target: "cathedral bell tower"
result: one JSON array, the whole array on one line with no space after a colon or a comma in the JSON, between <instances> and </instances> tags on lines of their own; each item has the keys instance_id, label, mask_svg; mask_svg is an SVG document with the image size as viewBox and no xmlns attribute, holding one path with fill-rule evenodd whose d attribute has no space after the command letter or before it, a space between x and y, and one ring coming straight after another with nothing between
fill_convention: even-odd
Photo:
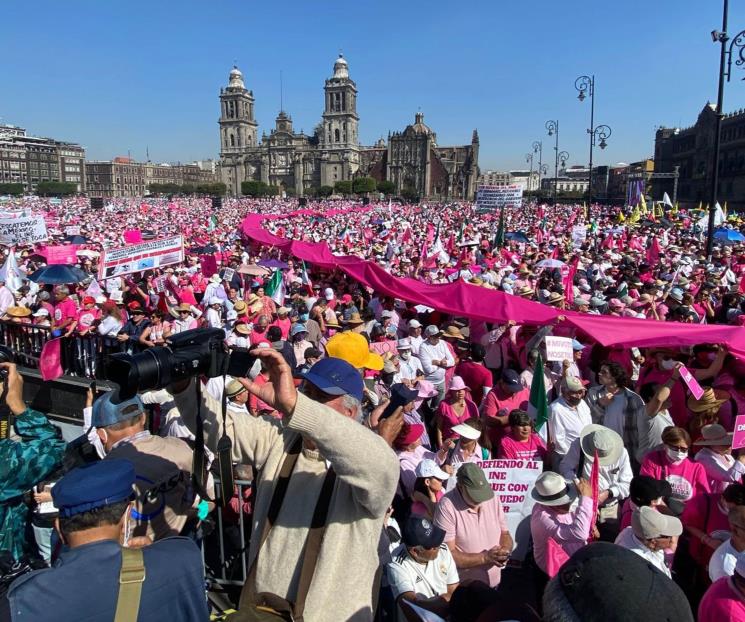
<instances>
[{"instance_id":1,"label":"cathedral bell tower","mask_svg":"<svg viewBox=\"0 0 745 622\"><path fill-rule=\"evenodd\" d=\"M252 92L246 89L243 80L243 75L238 68L234 66L229 75L229 85L220 92L221 117L219 121L220 131L221 157L231 155L239 154L247 148L255 147L257 143L257 124L254 118L254 98Z\"/></svg>"}]
</instances>

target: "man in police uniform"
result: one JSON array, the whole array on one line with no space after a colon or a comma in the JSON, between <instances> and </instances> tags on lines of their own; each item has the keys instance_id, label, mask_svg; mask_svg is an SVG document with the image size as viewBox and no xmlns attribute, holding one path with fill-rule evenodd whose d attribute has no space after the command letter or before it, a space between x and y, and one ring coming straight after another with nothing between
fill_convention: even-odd
<instances>
[{"instance_id":1,"label":"man in police uniform","mask_svg":"<svg viewBox=\"0 0 745 622\"><path fill-rule=\"evenodd\" d=\"M190 621L208 620L209 616L204 590L204 577L200 550L189 538L176 537L163 539L141 549L141 559L137 560L138 551L121 547L120 539L126 536L136 471L130 461L112 459L71 470L52 490L53 503L60 513L55 525L66 548L52 568L36 571L18 578L10 587L8 596L13 621L54 622L72 620L110 622L116 618L133 622ZM129 565L122 575L123 560ZM138 562L130 566L130 555Z\"/></svg>"}]
</instances>

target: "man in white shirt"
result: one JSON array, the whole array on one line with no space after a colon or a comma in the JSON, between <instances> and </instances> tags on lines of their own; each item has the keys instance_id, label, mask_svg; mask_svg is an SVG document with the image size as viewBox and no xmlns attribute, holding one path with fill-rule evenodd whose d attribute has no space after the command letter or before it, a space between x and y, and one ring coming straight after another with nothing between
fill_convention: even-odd
<instances>
[{"instance_id":1,"label":"man in white shirt","mask_svg":"<svg viewBox=\"0 0 745 622\"><path fill-rule=\"evenodd\" d=\"M0 316L4 315L9 307L15 305L15 298L11 290L6 286L6 282L4 280L0 280Z\"/></svg>"},{"instance_id":2,"label":"man in white shirt","mask_svg":"<svg viewBox=\"0 0 745 622\"><path fill-rule=\"evenodd\" d=\"M405 523L402 532L402 544L392 554L392 560L386 567L387 577L397 603L398 621L402 622L407 619L400 608L408 602L433 612L444 618L448 617L450 598L460 582L455 562L449 549L444 543L445 531L438 527L427 518L413 514Z\"/></svg>"},{"instance_id":3,"label":"man in white shirt","mask_svg":"<svg viewBox=\"0 0 745 622\"><path fill-rule=\"evenodd\" d=\"M209 301L209 306L206 312L206 319L207 325L211 328L224 328L222 317L223 302L220 298L212 297Z\"/></svg>"},{"instance_id":4,"label":"man in white shirt","mask_svg":"<svg viewBox=\"0 0 745 622\"><path fill-rule=\"evenodd\" d=\"M665 562L665 549L670 547L674 538L681 535L683 530L682 523L678 518L666 515L649 506L644 506L634 511L632 518L632 525L621 532L614 543L634 552L649 562L662 573L671 579L671 573Z\"/></svg>"},{"instance_id":5,"label":"man in white shirt","mask_svg":"<svg viewBox=\"0 0 745 622\"><path fill-rule=\"evenodd\" d=\"M720 577L730 576L734 574L736 564L739 558L745 557L745 506L735 506L729 511L728 518L731 536L717 548L710 559L708 568L710 580L715 583Z\"/></svg>"},{"instance_id":6,"label":"man in white shirt","mask_svg":"<svg viewBox=\"0 0 745 622\"><path fill-rule=\"evenodd\" d=\"M398 339L397 346L397 350L399 354L399 377L401 382L410 381L412 382L416 380L417 372L423 373L422 365L419 359L412 354L412 346L410 338Z\"/></svg>"},{"instance_id":7,"label":"man in white shirt","mask_svg":"<svg viewBox=\"0 0 745 622\"><path fill-rule=\"evenodd\" d=\"M446 389L445 384L445 376L447 368L455 366L455 361L446 343L441 340L441 331L436 325L428 325L424 332L425 340L419 348L419 356L426 379L438 391L438 395L432 399L431 408L435 409L444 398Z\"/></svg>"},{"instance_id":8,"label":"man in white shirt","mask_svg":"<svg viewBox=\"0 0 745 622\"><path fill-rule=\"evenodd\" d=\"M561 382L561 397L550 404L549 411L549 433L554 445L551 457L552 463L557 470L568 452L572 442L579 438L583 429L592 423L591 415L589 407L584 400L585 391L584 387L578 378L568 376Z\"/></svg>"},{"instance_id":9,"label":"man in white shirt","mask_svg":"<svg viewBox=\"0 0 745 622\"><path fill-rule=\"evenodd\" d=\"M424 340L422 336L422 325L417 319L410 319L407 325L408 329L408 333L412 351L415 356L418 356L420 347Z\"/></svg>"}]
</instances>

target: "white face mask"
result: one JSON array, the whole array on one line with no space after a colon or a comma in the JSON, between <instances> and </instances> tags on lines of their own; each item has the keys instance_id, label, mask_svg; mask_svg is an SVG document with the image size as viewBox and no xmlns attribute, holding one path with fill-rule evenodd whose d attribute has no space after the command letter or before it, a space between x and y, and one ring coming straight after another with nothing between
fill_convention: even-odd
<instances>
[{"instance_id":1,"label":"white face mask","mask_svg":"<svg viewBox=\"0 0 745 622\"><path fill-rule=\"evenodd\" d=\"M399 354L401 359L404 360L409 360L411 357L411 352L409 351L400 351Z\"/></svg>"},{"instance_id":2,"label":"white face mask","mask_svg":"<svg viewBox=\"0 0 745 622\"><path fill-rule=\"evenodd\" d=\"M666 370L670 370L674 369L677 362L675 359L665 359L661 361L660 365L662 369Z\"/></svg>"},{"instance_id":3,"label":"white face mask","mask_svg":"<svg viewBox=\"0 0 745 622\"><path fill-rule=\"evenodd\" d=\"M688 455L688 451L683 451L675 450L667 446L665 449L668 459L674 464L678 464L682 462Z\"/></svg>"}]
</instances>

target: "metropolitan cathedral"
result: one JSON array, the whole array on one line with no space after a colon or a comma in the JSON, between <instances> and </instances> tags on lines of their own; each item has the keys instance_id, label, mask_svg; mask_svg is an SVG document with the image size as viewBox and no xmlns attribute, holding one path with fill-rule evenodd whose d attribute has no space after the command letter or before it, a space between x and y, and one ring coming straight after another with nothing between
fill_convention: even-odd
<instances>
[{"instance_id":1,"label":"metropolitan cathedral","mask_svg":"<svg viewBox=\"0 0 745 622\"><path fill-rule=\"evenodd\" d=\"M360 146L358 137L357 86L350 76L347 62L341 54L335 63L333 76L325 81L324 92L325 103L321 121L312 135L294 131L291 117L281 110L269 135L263 132L259 139L254 113L254 95L245 86L242 72L235 66L230 73L228 86L220 90L220 174L231 195L240 196L242 182L253 180L280 187L280 191L303 196L324 185L333 187L336 182L368 177L394 182L396 195L405 189L412 190L422 197L437 199L474 199L478 171L479 137L475 129L470 145L443 147L437 145L436 135L424 122L422 112L416 113L414 122L402 131L389 134L387 142L381 139L373 146Z\"/></svg>"}]
</instances>

